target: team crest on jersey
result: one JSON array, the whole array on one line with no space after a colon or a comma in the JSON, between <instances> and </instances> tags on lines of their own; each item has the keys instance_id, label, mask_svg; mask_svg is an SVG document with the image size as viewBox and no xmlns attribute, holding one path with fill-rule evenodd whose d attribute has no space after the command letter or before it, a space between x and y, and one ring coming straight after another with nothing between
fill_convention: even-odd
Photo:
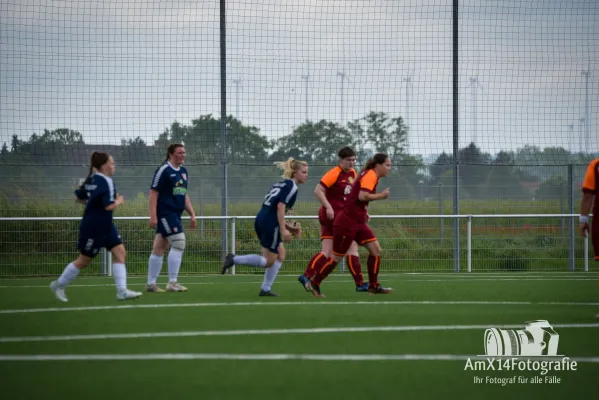
<instances>
[{"instance_id":1,"label":"team crest on jersey","mask_svg":"<svg viewBox=\"0 0 599 400\"><path fill-rule=\"evenodd\" d=\"M353 177L349 177L348 180L348 181L351 185L352 183L353 185L354 179Z\"/></svg>"},{"instance_id":2,"label":"team crest on jersey","mask_svg":"<svg viewBox=\"0 0 599 400\"><path fill-rule=\"evenodd\" d=\"M176 227L174 227L173 230L175 233L178 232L178 228Z\"/></svg>"},{"instance_id":3,"label":"team crest on jersey","mask_svg":"<svg viewBox=\"0 0 599 400\"><path fill-rule=\"evenodd\" d=\"M182 173L181 175L183 179L183 180L187 180L187 177L185 173Z\"/></svg>"}]
</instances>

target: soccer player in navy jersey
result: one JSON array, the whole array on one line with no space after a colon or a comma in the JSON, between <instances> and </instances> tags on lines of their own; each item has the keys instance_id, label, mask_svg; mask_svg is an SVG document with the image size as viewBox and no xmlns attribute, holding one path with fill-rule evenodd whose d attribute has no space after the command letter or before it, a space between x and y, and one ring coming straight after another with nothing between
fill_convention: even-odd
<instances>
[{"instance_id":1,"label":"soccer player in navy jersey","mask_svg":"<svg viewBox=\"0 0 599 400\"><path fill-rule=\"evenodd\" d=\"M254 254L237 256L231 253L226 256L221 272L223 274L236 264L244 264L259 268L265 268L264 280L258 296L270 296L279 297L276 293L272 292L271 288L285 259L286 252L283 241L288 242L292 241L292 235L299 238L301 234L301 228L297 225L293 225L284 221L287 210L292 209L296 201L298 190L298 185L306 182L308 178L308 166L306 162L290 158L285 162L276 164L284 171L283 176L284 180L276 183L272 186L262 202L262 206L256 217L254 227L262 248L262 255Z\"/></svg>"},{"instance_id":2,"label":"soccer player in navy jersey","mask_svg":"<svg viewBox=\"0 0 599 400\"><path fill-rule=\"evenodd\" d=\"M155 171L152 181L149 197L149 226L156 229L156 233L151 254L149 258L148 276L146 290L150 292L164 292L156 283L162 267L164 253L170 248L167 260L169 280L165 291L174 292L186 292L187 288L178 283L178 276L184 250L186 246L186 239L181 220L182 211L187 211L191 218L190 225L192 229L196 227L196 216L187 191L189 177L186 170L183 166L186 156L184 144L171 144L168 148L165 162Z\"/></svg>"},{"instance_id":3,"label":"soccer player in navy jersey","mask_svg":"<svg viewBox=\"0 0 599 400\"><path fill-rule=\"evenodd\" d=\"M123 196L117 194L116 189L111 177L115 171L115 164L113 158L105 152L92 152L89 174L84 182L75 192L77 202L85 205L85 210L80 224L78 246L80 253L77 259L68 264L59 278L52 282L50 286L56 298L66 303L68 300L65 294L65 289L70 282L77 277L80 271L90 265L93 259L103 246L113 254L113 274L117 290L116 299L121 300L133 299L142 295L142 293L128 290L126 284L126 270L125 263L126 251L120 235L113 222L113 211L125 202Z\"/></svg>"}]
</instances>

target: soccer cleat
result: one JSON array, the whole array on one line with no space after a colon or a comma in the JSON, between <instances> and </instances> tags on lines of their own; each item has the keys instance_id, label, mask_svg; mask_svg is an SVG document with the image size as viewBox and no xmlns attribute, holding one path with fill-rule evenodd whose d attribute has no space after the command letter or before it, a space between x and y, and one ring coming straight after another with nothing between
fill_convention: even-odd
<instances>
[{"instance_id":1,"label":"soccer cleat","mask_svg":"<svg viewBox=\"0 0 599 400\"><path fill-rule=\"evenodd\" d=\"M188 289L177 282L169 282L166 287L166 291L169 292L187 292Z\"/></svg>"},{"instance_id":2,"label":"soccer cleat","mask_svg":"<svg viewBox=\"0 0 599 400\"><path fill-rule=\"evenodd\" d=\"M63 302L68 302L68 300L66 296L63 288L59 286L57 281L52 281L50 285L50 287L54 294L57 299Z\"/></svg>"},{"instance_id":3,"label":"soccer cleat","mask_svg":"<svg viewBox=\"0 0 599 400\"><path fill-rule=\"evenodd\" d=\"M260 297L279 297L279 294L275 293L271 291L267 291L261 290L259 294Z\"/></svg>"},{"instance_id":4,"label":"soccer cleat","mask_svg":"<svg viewBox=\"0 0 599 400\"><path fill-rule=\"evenodd\" d=\"M150 284L146 286L146 292L151 292L162 293L166 291L162 289L161 289L155 282L154 284Z\"/></svg>"},{"instance_id":5,"label":"soccer cleat","mask_svg":"<svg viewBox=\"0 0 599 400\"><path fill-rule=\"evenodd\" d=\"M379 284L375 287L369 287L368 289L368 293L372 295L379 294L388 294L392 292L392 288L384 288Z\"/></svg>"},{"instance_id":6,"label":"soccer cleat","mask_svg":"<svg viewBox=\"0 0 599 400\"><path fill-rule=\"evenodd\" d=\"M311 289L312 293L314 297L326 297L325 295L321 293L320 288L320 286L312 282Z\"/></svg>"},{"instance_id":7,"label":"soccer cleat","mask_svg":"<svg viewBox=\"0 0 599 400\"><path fill-rule=\"evenodd\" d=\"M310 279L303 274L298 277L298 280L302 286L305 290L305 291L310 292L312 291L312 283Z\"/></svg>"},{"instance_id":8,"label":"soccer cleat","mask_svg":"<svg viewBox=\"0 0 599 400\"><path fill-rule=\"evenodd\" d=\"M368 286L369 286L368 282L366 282L361 285L356 285L356 292L368 292Z\"/></svg>"},{"instance_id":9,"label":"soccer cleat","mask_svg":"<svg viewBox=\"0 0 599 400\"><path fill-rule=\"evenodd\" d=\"M235 265L234 262L234 254L230 253L229 252L226 256L221 269L221 274L223 274L224 275L227 271L229 269Z\"/></svg>"},{"instance_id":10,"label":"soccer cleat","mask_svg":"<svg viewBox=\"0 0 599 400\"><path fill-rule=\"evenodd\" d=\"M125 289L125 290L117 292L116 299L119 300L127 300L136 299L142 295L142 293Z\"/></svg>"}]
</instances>

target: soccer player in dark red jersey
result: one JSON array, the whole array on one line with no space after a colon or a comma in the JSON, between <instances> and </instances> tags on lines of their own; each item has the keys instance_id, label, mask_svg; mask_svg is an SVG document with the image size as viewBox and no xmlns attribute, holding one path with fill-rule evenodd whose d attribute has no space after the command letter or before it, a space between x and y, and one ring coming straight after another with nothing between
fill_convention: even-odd
<instances>
[{"instance_id":1,"label":"soccer player in dark red jersey","mask_svg":"<svg viewBox=\"0 0 599 400\"><path fill-rule=\"evenodd\" d=\"M316 187L314 192L321 205L318 215L321 228L321 251L312 257L304 273L298 277L298 280L307 291L311 291L311 280L317 272L314 267L319 259L325 259L331 257L333 244L333 225L335 216L343 210L345 203L357 174L354 168L356 157L354 150L349 147L343 147L338 153L339 161L338 165L329 170L322 178ZM358 251L358 244L353 240L347 254L347 264L355 283L357 292L367 292L368 284L364 282Z\"/></svg>"},{"instance_id":2,"label":"soccer player in dark red jersey","mask_svg":"<svg viewBox=\"0 0 599 400\"><path fill-rule=\"evenodd\" d=\"M581 201L579 223L580 232L583 236L587 236L590 228L591 234L591 239L594 252L594 257L595 261L599 261L599 218L597 218L599 211L599 204L595 202L599 188L599 157L590 162L585 177L582 187L583 196ZM594 217L591 226L589 226L589 214L592 208ZM599 319L599 313L595 317Z\"/></svg>"},{"instance_id":3,"label":"soccer player in dark red jersey","mask_svg":"<svg viewBox=\"0 0 599 400\"><path fill-rule=\"evenodd\" d=\"M380 270L380 245L375 235L367 224L368 218L367 207L369 202L388 198L389 194L388 188L379 193L376 192L379 179L388 175L391 168L391 162L388 156L382 153L376 153L365 165L360 172L350 191L343 209L335 218L333 229L333 242L332 257L317 260L314 267L317 273L312 281L311 288L314 296L323 297L320 290L320 284L349 250L354 240L360 245L366 247L369 252L368 263L368 271L369 279L368 292L372 294L388 294L392 290L384 288L378 283L378 274Z\"/></svg>"}]
</instances>

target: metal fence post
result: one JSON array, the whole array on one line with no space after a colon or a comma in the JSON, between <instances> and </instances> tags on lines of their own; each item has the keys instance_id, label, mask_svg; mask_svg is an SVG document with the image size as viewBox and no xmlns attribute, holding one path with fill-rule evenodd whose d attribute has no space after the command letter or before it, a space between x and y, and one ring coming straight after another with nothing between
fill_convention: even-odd
<instances>
[{"instance_id":1,"label":"metal fence post","mask_svg":"<svg viewBox=\"0 0 599 400\"><path fill-rule=\"evenodd\" d=\"M439 215L443 215L444 211L443 192L443 187L442 183L439 183L438 188L439 208ZM444 217L440 218L440 240L442 244L444 237Z\"/></svg>"},{"instance_id":2,"label":"metal fence post","mask_svg":"<svg viewBox=\"0 0 599 400\"><path fill-rule=\"evenodd\" d=\"M235 255L236 245L236 219L237 218L233 217L230 219L231 225L231 245L230 243L231 249L231 253ZM231 274L235 276L236 270L236 266L234 265L231 269Z\"/></svg>"},{"instance_id":3,"label":"metal fence post","mask_svg":"<svg viewBox=\"0 0 599 400\"><path fill-rule=\"evenodd\" d=\"M106 276L107 274L107 252L105 248L101 248L100 252L101 258L100 263L101 261L101 275Z\"/></svg>"},{"instance_id":4,"label":"metal fence post","mask_svg":"<svg viewBox=\"0 0 599 400\"><path fill-rule=\"evenodd\" d=\"M468 215L467 220L467 264L468 272L472 272L472 215Z\"/></svg>"},{"instance_id":5,"label":"metal fence post","mask_svg":"<svg viewBox=\"0 0 599 400\"><path fill-rule=\"evenodd\" d=\"M571 271L575 271L575 224L574 217L570 216L569 243L569 267ZM569 163L568 168L568 177L569 199L569 213L573 215L574 213L574 192L573 169L573 165Z\"/></svg>"},{"instance_id":6,"label":"metal fence post","mask_svg":"<svg viewBox=\"0 0 599 400\"><path fill-rule=\"evenodd\" d=\"M589 262L589 244L588 233L584 238L584 271L587 272L588 272Z\"/></svg>"}]
</instances>

